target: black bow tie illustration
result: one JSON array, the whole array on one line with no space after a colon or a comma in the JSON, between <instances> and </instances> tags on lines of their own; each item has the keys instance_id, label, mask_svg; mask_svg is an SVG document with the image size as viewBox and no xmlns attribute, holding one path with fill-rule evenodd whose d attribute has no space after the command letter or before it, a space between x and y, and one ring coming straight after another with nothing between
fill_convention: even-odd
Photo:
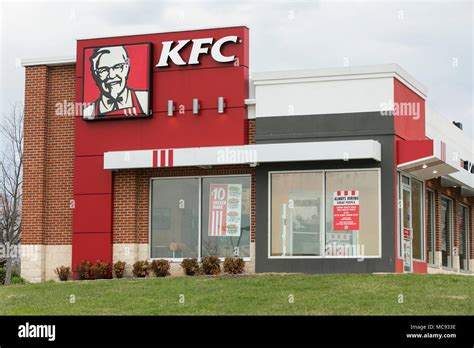
<instances>
[{"instance_id":1,"label":"black bow tie illustration","mask_svg":"<svg viewBox=\"0 0 474 348\"><path fill-rule=\"evenodd\" d=\"M113 105L113 110L117 110L118 108L118 103L122 103L123 101L123 97L119 96L121 97L115 98L117 99L109 98L107 101L107 102L109 105Z\"/></svg>"}]
</instances>

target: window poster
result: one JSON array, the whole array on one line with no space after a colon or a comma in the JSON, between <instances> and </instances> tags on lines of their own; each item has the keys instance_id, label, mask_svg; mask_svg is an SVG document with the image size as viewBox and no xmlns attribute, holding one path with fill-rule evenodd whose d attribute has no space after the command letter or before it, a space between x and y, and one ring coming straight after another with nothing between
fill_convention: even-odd
<instances>
[{"instance_id":1,"label":"window poster","mask_svg":"<svg viewBox=\"0 0 474 348\"><path fill-rule=\"evenodd\" d=\"M352 190L350 191L338 191L334 192L333 199L334 231L341 231L345 230L352 231L360 229L359 222L359 191Z\"/></svg>"},{"instance_id":2,"label":"window poster","mask_svg":"<svg viewBox=\"0 0 474 348\"><path fill-rule=\"evenodd\" d=\"M404 266L407 268L411 268L412 258L412 249L411 251L412 245L412 234L411 229L407 228L403 228L403 233L402 250L403 254Z\"/></svg>"},{"instance_id":3,"label":"window poster","mask_svg":"<svg viewBox=\"0 0 474 348\"><path fill-rule=\"evenodd\" d=\"M209 223L208 236L219 236L236 237L240 236L241 230L241 219L242 197L242 184L220 184L210 184L209 215Z\"/></svg>"}]
</instances>

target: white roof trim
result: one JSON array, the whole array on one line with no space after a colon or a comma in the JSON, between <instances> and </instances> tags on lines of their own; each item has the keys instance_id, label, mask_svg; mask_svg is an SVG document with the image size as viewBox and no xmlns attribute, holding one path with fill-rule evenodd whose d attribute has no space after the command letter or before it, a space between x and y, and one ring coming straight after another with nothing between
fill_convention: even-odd
<instances>
[{"instance_id":1,"label":"white roof trim","mask_svg":"<svg viewBox=\"0 0 474 348\"><path fill-rule=\"evenodd\" d=\"M46 65L49 66L68 65L75 64L76 62L76 57L72 57L68 56L70 57L59 57L37 58L29 58L23 59L21 60L21 64L23 67L32 66Z\"/></svg>"},{"instance_id":2,"label":"white roof trim","mask_svg":"<svg viewBox=\"0 0 474 348\"><path fill-rule=\"evenodd\" d=\"M299 80L297 81L312 79L323 80L335 80L388 77L391 76L396 77L422 97L426 98L427 92L427 88L419 82L412 76L397 64L385 64L381 65L353 66L334 68L297 70L283 71L255 72L251 74L255 85L270 83L284 83L293 82L290 80Z\"/></svg>"}]
</instances>

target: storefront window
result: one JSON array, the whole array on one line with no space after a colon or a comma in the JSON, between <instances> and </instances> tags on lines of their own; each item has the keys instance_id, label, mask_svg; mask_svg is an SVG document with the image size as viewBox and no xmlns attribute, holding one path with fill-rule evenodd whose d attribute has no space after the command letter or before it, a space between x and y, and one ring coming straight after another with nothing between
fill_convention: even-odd
<instances>
[{"instance_id":1,"label":"storefront window","mask_svg":"<svg viewBox=\"0 0 474 348\"><path fill-rule=\"evenodd\" d=\"M460 206L459 227L459 252L460 268L463 270L469 270L469 207L462 205Z\"/></svg>"},{"instance_id":2,"label":"storefront window","mask_svg":"<svg viewBox=\"0 0 474 348\"><path fill-rule=\"evenodd\" d=\"M412 235L413 237L412 242L413 254L413 258L419 260L424 260L423 251L424 232L423 215L423 183L417 180L413 179L411 181L412 207Z\"/></svg>"},{"instance_id":3,"label":"storefront window","mask_svg":"<svg viewBox=\"0 0 474 348\"><path fill-rule=\"evenodd\" d=\"M341 171L305 172L271 173L271 223L270 230L271 256L318 257L345 257L380 256L380 217L379 174L378 170L360 170L352 171Z\"/></svg>"},{"instance_id":4,"label":"storefront window","mask_svg":"<svg viewBox=\"0 0 474 348\"><path fill-rule=\"evenodd\" d=\"M162 178L152 180L151 227L151 257L177 259L210 256L228 257L237 256L246 258L250 257L250 178L246 176L224 176L220 177L184 178Z\"/></svg>"},{"instance_id":5,"label":"storefront window","mask_svg":"<svg viewBox=\"0 0 474 348\"><path fill-rule=\"evenodd\" d=\"M321 256L321 229L323 216L321 212L323 195L323 174L319 172L303 172L299 173L275 173L271 175L271 256Z\"/></svg>"},{"instance_id":6,"label":"storefront window","mask_svg":"<svg viewBox=\"0 0 474 348\"><path fill-rule=\"evenodd\" d=\"M360 170L358 171L326 171L326 255L343 256L379 256L380 223L379 219L380 209L378 175L378 170Z\"/></svg>"},{"instance_id":7,"label":"storefront window","mask_svg":"<svg viewBox=\"0 0 474 348\"><path fill-rule=\"evenodd\" d=\"M202 251L202 256L216 255L222 257L230 257L234 256L245 257L250 257L250 181L249 177L205 177L202 181L202 235L201 239Z\"/></svg>"},{"instance_id":8,"label":"storefront window","mask_svg":"<svg viewBox=\"0 0 474 348\"><path fill-rule=\"evenodd\" d=\"M178 179L161 179L152 181L151 232L151 258L189 258L198 256L199 218L199 179L195 178L180 178Z\"/></svg>"}]
</instances>

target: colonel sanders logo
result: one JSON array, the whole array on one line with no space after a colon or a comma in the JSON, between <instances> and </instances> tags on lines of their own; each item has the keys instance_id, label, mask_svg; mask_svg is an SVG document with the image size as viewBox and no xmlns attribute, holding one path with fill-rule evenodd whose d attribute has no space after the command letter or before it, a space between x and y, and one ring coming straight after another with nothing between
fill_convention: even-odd
<instances>
[{"instance_id":1,"label":"colonel sanders logo","mask_svg":"<svg viewBox=\"0 0 474 348\"><path fill-rule=\"evenodd\" d=\"M149 64L149 44L105 47L86 49L85 63L90 68L84 70L84 102L88 104L84 109L83 115L84 119L92 120L102 118L145 116L149 115L149 72L147 68Z\"/></svg>"}]
</instances>

